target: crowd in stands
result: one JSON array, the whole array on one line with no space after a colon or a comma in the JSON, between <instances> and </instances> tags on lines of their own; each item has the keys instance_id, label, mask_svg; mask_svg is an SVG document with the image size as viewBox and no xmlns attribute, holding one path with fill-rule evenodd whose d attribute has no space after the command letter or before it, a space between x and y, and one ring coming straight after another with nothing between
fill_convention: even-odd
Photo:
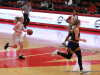
<instances>
[{"instance_id":1,"label":"crowd in stands","mask_svg":"<svg viewBox=\"0 0 100 75\"><path fill-rule=\"evenodd\" d=\"M75 9L77 9L75 10L79 13L88 14L100 14L100 8L99 10L100 6L100 0L3 0L0 4L2 6L10 7L21 8L22 6L27 4L27 1L31 1L31 5L33 9L43 10L56 11L68 12L72 12L74 8Z\"/></svg>"}]
</instances>

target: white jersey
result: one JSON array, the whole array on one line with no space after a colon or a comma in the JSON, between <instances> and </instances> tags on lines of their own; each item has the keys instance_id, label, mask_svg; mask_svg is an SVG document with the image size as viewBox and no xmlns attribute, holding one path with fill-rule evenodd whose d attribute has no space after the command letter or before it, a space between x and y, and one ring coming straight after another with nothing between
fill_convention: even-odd
<instances>
[{"instance_id":1,"label":"white jersey","mask_svg":"<svg viewBox=\"0 0 100 75\"><path fill-rule=\"evenodd\" d=\"M77 19L77 15L75 15L75 18L72 14L71 17L71 18L70 22L73 23L75 19L76 20ZM70 23L69 25L71 25Z\"/></svg>"},{"instance_id":2,"label":"white jersey","mask_svg":"<svg viewBox=\"0 0 100 75\"><path fill-rule=\"evenodd\" d=\"M17 29L18 31L22 31L24 27L23 24L22 25L19 21L18 23L20 23L20 25ZM15 33L19 34L21 33L19 33L15 31Z\"/></svg>"},{"instance_id":3,"label":"white jersey","mask_svg":"<svg viewBox=\"0 0 100 75\"><path fill-rule=\"evenodd\" d=\"M76 20L77 19L77 15L74 16L72 15L71 14L71 18L70 22L73 23L75 19ZM70 26L73 25L69 23L68 30L71 31L73 30L75 26Z\"/></svg>"},{"instance_id":4,"label":"white jersey","mask_svg":"<svg viewBox=\"0 0 100 75\"><path fill-rule=\"evenodd\" d=\"M17 44L18 46L19 42L23 42L23 39L22 34L19 33L15 31L13 35L13 41L16 46ZM23 24L22 25L19 21L18 23L20 23L20 25L17 29L18 31L22 31L24 27Z\"/></svg>"}]
</instances>

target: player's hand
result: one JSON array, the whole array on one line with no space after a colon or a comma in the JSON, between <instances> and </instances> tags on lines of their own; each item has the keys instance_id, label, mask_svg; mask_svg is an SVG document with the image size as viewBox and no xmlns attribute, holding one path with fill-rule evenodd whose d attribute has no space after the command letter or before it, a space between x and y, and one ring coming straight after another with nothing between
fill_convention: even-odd
<instances>
[{"instance_id":1,"label":"player's hand","mask_svg":"<svg viewBox=\"0 0 100 75\"><path fill-rule=\"evenodd\" d=\"M24 14L23 11L22 14Z\"/></svg>"},{"instance_id":2,"label":"player's hand","mask_svg":"<svg viewBox=\"0 0 100 75\"><path fill-rule=\"evenodd\" d=\"M71 22L69 22L69 24L74 24Z\"/></svg>"},{"instance_id":3,"label":"player's hand","mask_svg":"<svg viewBox=\"0 0 100 75\"><path fill-rule=\"evenodd\" d=\"M83 39L84 44L86 41L87 43L86 39Z\"/></svg>"}]
</instances>

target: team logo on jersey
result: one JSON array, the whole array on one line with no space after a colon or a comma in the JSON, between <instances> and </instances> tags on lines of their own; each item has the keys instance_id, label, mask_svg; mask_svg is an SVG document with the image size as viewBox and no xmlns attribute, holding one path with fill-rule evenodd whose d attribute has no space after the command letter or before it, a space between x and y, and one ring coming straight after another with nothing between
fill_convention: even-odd
<instances>
[{"instance_id":1,"label":"team logo on jersey","mask_svg":"<svg viewBox=\"0 0 100 75\"><path fill-rule=\"evenodd\" d=\"M57 20L58 24L61 24L62 23L64 19L63 16L59 16Z\"/></svg>"},{"instance_id":2,"label":"team logo on jersey","mask_svg":"<svg viewBox=\"0 0 100 75\"><path fill-rule=\"evenodd\" d=\"M100 20L97 20L94 25L95 25L96 28L100 27Z\"/></svg>"}]
</instances>

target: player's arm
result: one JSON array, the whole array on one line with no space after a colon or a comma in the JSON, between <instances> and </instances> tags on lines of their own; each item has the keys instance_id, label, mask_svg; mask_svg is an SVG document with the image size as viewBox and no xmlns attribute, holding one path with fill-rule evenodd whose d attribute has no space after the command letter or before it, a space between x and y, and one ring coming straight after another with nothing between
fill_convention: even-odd
<instances>
[{"instance_id":1,"label":"player's arm","mask_svg":"<svg viewBox=\"0 0 100 75\"><path fill-rule=\"evenodd\" d=\"M20 25L20 23L17 23L13 29L15 31L21 34L22 32L17 30L17 29Z\"/></svg>"},{"instance_id":2,"label":"player's arm","mask_svg":"<svg viewBox=\"0 0 100 75\"><path fill-rule=\"evenodd\" d=\"M78 37L79 33L79 29L76 28L74 29L75 37L76 40L86 42L86 40L85 39L81 39Z\"/></svg>"},{"instance_id":3,"label":"player's arm","mask_svg":"<svg viewBox=\"0 0 100 75\"><path fill-rule=\"evenodd\" d=\"M71 16L69 16L66 21L67 23L71 23L70 20L71 20Z\"/></svg>"},{"instance_id":4,"label":"player's arm","mask_svg":"<svg viewBox=\"0 0 100 75\"><path fill-rule=\"evenodd\" d=\"M33 11L32 7L30 11Z\"/></svg>"},{"instance_id":5,"label":"player's arm","mask_svg":"<svg viewBox=\"0 0 100 75\"><path fill-rule=\"evenodd\" d=\"M27 32L28 31L24 29L24 28L23 26L23 32Z\"/></svg>"},{"instance_id":6,"label":"player's arm","mask_svg":"<svg viewBox=\"0 0 100 75\"><path fill-rule=\"evenodd\" d=\"M24 14L23 9L25 9L25 6L21 7L21 11L23 15Z\"/></svg>"}]
</instances>

